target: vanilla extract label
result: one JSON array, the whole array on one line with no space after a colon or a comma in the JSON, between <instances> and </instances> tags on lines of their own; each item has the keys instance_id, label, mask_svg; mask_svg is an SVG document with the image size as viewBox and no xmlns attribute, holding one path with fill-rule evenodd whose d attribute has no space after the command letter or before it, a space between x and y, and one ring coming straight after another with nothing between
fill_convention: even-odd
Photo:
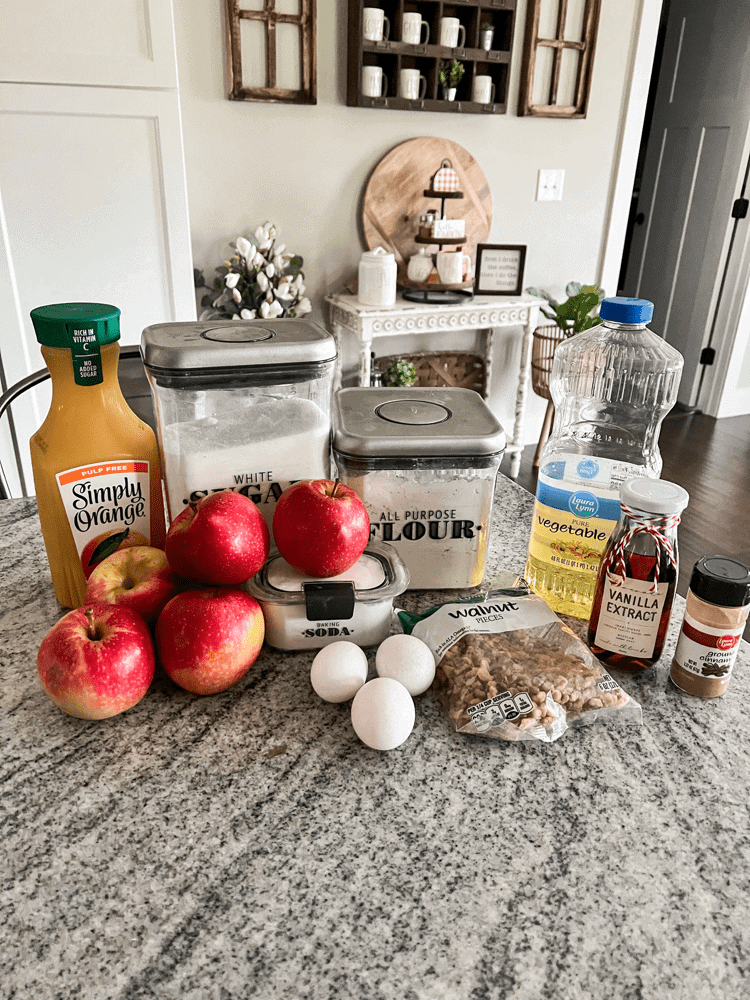
<instances>
[{"instance_id":1,"label":"vanilla extract label","mask_svg":"<svg viewBox=\"0 0 750 1000\"><path fill-rule=\"evenodd\" d=\"M643 581L608 573L604 582L600 614L595 637L595 645L614 653L650 657L654 651L660 621L668 590L668 583L659 583L655 589L652 581Z\"/></svg>"}]
</instances>

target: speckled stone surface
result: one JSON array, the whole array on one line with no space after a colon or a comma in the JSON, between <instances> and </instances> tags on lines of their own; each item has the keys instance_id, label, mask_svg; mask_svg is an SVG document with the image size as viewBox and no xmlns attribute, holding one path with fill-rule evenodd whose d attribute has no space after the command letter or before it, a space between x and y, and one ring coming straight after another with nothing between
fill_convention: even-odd
<instances>
[{"instance_id":1,"label":"speckled stone surface","mask_svg":"<svg viewBox=\"0 0 750 1000\"><path fill-rule=\"evenodd\" d=\"M454 734L432 692L418 699L415 732L400 749L383 755L361 746L350 727L347 707L321 703L308 685L310 654L263 653L247 677L228 693L208 698L192 697L159 675L147 697L128 714L89 724L66 716L49 702L36 682L35 648L61 612L52 593L33 500L0 502L2 797L0 801L0 997L7 998L262 1000L704 1000L744 1000L750 993L750 857L747 645L726 698L708 702L689 699L666 685L668 666L684 604L678 601L664 660L646 676L622 683L643 705L644 726L593 726L569 732L554 745L512 744ZM490 567L523 567L532 500L522 489L500 478ZM404 605L426 607L438 595L408 594Z\"/></svg>"}]
</instances>

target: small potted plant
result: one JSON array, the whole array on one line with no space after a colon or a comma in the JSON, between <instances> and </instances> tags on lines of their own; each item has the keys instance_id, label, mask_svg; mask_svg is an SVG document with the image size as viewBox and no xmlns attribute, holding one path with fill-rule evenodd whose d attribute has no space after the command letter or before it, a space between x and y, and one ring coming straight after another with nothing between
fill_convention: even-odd
<instances>
[{"instance_id":1,"label":"small potted plant","mask_svg":"<svg viewBox=\"0 0 750 1000\"><path fill-rule=\"evenodd\" d=\"M538 326L533 335L532 356L532 386L534 393L549 400L549 381L555 349L564 339L599 324L601 320L598 314L598 307L605 296L605 290L596 285L582 285L577 282L570 282L566 287L567 300L559 304L547 291L530 287L526 289L527 293L546 300L547 304L540 307L543 314L555 324Z\"/></svg>"},{"instance_id":2,"label":"small potted plant","mask_svg":"<svg viewBox=\"0 0 750 1000\"><path fill-rule=\"evenodd\" d=\"M439 72L439 82L442 88L442 95L444 100L453 101L456 96L456 89L458 84L464 76L465 70L464 64L455 59L441 61Z\"/></svg>"},{"instance_id":3,"label":"small potted plant","mask_svg":"<svg viewBox=\"0 0 750 1000\"><path fill-rule=\"evenodd\" d=\"M492 21L484 18L480 21L480 48L486 51L490 51L492 49L492 45L494 33L494 25Z\"/></svg>"}]
</instances>

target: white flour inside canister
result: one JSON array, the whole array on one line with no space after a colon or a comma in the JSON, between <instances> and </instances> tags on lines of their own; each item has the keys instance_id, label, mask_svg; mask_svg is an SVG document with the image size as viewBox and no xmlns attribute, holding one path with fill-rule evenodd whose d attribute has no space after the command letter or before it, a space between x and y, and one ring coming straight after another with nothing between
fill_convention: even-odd
<instances>
[{"instance_id":1,"label":"white flour inside canister","mask_svg":"<svg viewBox=\"0 0 750 1000\"><path fill-rule=\"evenodd\" d=\"M487 469L375 470L359 475L342 474L342 479L357 492L367 507L371 523L371 538L393 544L409 570L411 588L421 589L470 587L480 584L483 575L497 465Z\"/></svg>"}]
</instances>

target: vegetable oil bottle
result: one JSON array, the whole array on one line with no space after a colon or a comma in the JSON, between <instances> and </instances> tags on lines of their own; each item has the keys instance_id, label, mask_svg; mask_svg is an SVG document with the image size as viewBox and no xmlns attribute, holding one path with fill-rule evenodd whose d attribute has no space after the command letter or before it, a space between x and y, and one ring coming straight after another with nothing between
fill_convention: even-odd
<instances>
[{"instance_id":1,"label":"vegetable oil bottle","mask_svg":"<svg viewBox=\"0 0 750 1000\"><path fill-rule=\"evenodd\" d=\"M566 340L556 349L549 387L556 411L552 433L541 453L535 505L525 575L535 592L556 612L589 619L600 560L620 514L619 487L624 480L638 476L659 478L662 462L657 443L661 422L676 401L683 363L681 354L646 327L653 314L653 303L641 299L618 297L604 299L600 308L601 324Z\"/></svg>"}]
</instances>

